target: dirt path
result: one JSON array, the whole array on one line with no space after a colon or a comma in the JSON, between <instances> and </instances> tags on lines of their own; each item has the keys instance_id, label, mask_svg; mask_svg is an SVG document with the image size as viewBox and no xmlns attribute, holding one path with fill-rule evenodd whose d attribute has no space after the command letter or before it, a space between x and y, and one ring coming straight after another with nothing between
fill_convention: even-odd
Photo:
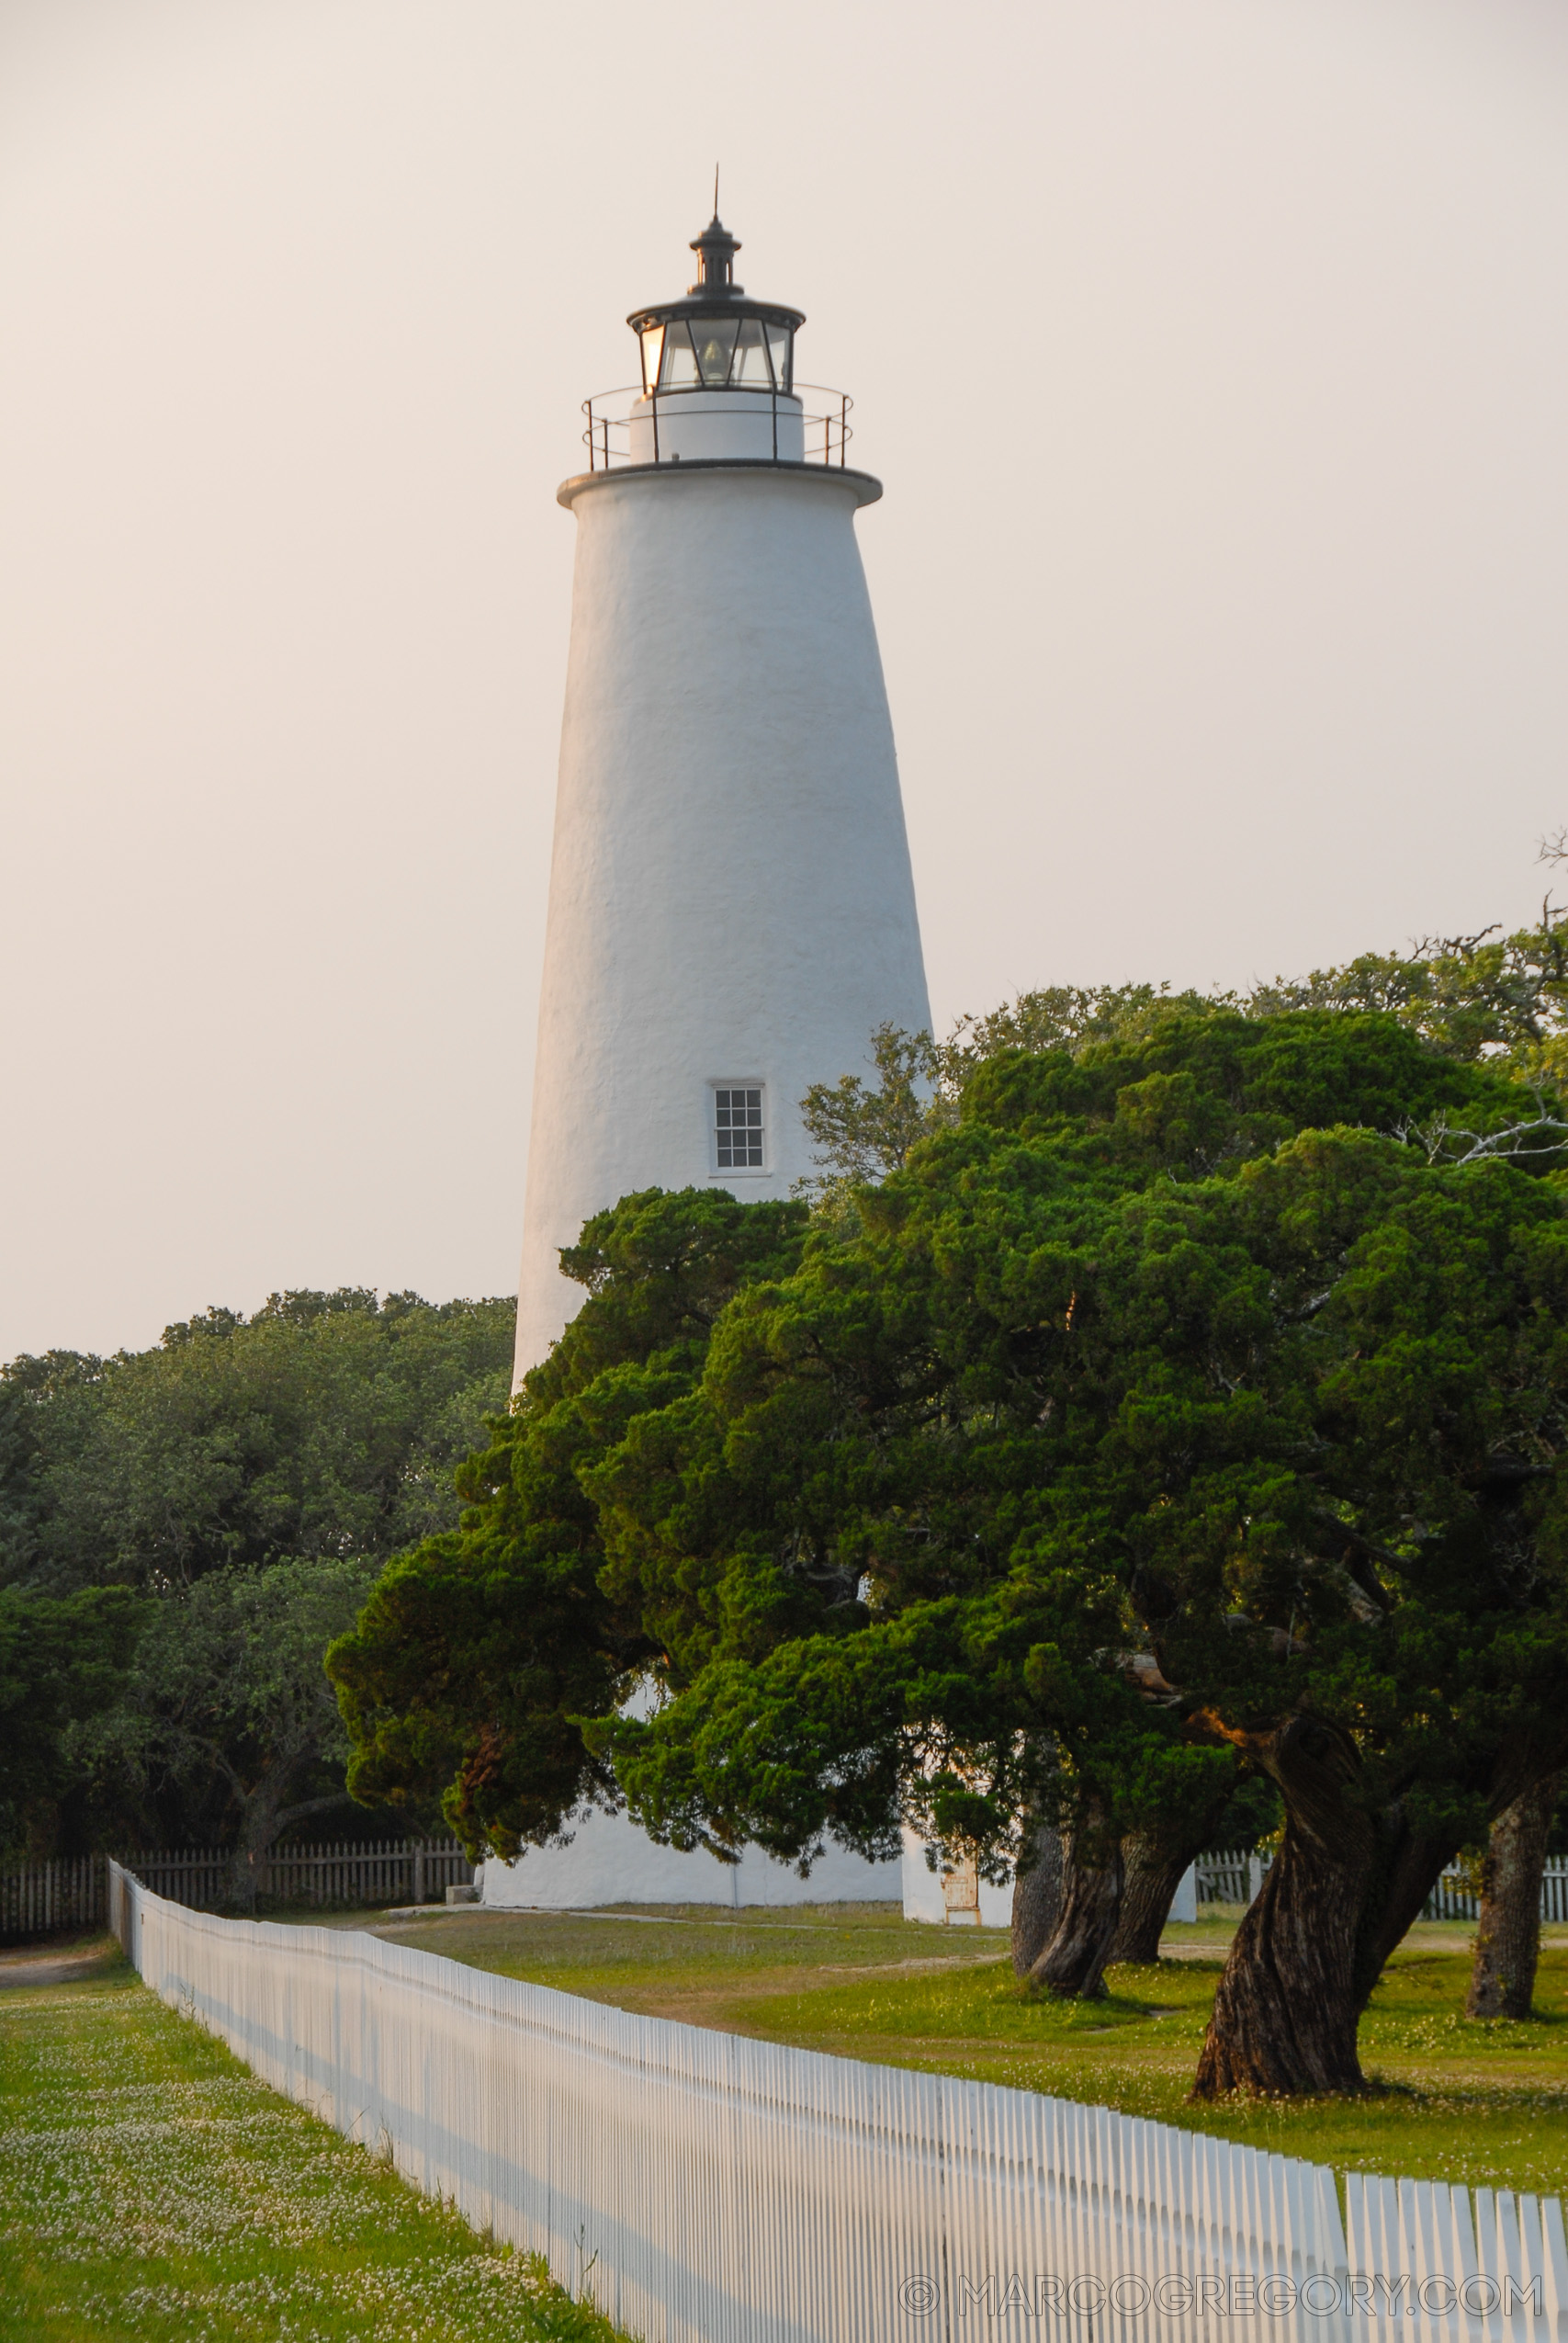
<instances>
[{"instance_id":1,"label":"dirt path","mask_svg":"<svg viewBox=\"0 0 1568 2343\"><path fill-rule=\"evenodd\" d=\"M22 1987L42 1987L91 1980L107 1974L121 1959L119 1946L111 1939L96 1939L87 1943L65 1948L33 1948L0 1953L0 1990Z\"/></svg>"}]
</instances>

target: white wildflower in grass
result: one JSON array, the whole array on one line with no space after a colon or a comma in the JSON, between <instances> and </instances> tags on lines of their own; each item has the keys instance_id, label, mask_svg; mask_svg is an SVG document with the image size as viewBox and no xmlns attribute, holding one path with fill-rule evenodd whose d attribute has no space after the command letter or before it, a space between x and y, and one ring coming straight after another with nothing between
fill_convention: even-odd
<instances>
[{"instance_id":1,"label":"white wildflower in grass","mask_svg":"<svg viewBox=\"0 0 1568 2343\"><path fill-rule=\"evenodd\" d=\"M7 1993L0 2000L0 2343L146 2337L149 2343L615 2343L609 2322L552 2284L542 2262L475 2234L454 2211L416 2195L371 2146L355 2145L252 2077L218 2042L165 2008L127 1972L107 1983Z\"/></svg>"}]
</instances>

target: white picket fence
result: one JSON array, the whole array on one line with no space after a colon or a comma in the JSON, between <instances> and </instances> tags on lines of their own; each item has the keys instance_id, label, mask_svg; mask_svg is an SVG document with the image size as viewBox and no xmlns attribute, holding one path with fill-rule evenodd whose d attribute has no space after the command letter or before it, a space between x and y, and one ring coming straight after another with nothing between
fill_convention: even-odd
<instances>
[{"instance_id":1,"label":"white picket fence","mask_svg":"<svg viewBox=\"0 0 1568 2343\"><path fill-rule=\"evenodd\" d=\"M630 2014L353 1932L221 1919L162 1899L111 1866L111 1922L142 1976L167 2002L212 2031L266 2081L394 2161L411 2182L518 2246L539 2249L569 2286L592 2259L592 2289L615 2322L653 2343L910 2343L976 2337L1060 2343L1186 2343L1198 2335L1338 2343L1568 2343L1568 2255L1559 2204L1438 2186L1351 2179L1348 2247L1332 2171L1168 2126L994 2086L840 2059Z\"/></svg>"},{"instance_id":2,"label":"white picket fence","mask_svg":"<svg viewBox=\"0 0 1568 2343\"><path fill-rule=\"evenodd\" d=\"M1246 1906L1254 1900L1271 1861L1270 1853L1217 1850L1200 1856L1195 1865L1197 1902ZM1479 1902L1466 1872L1451 1871L1444 1873L1423 1907L1422 1919L1475 1920L1479 1916ZM1568 1919L1568 1857L1551 1857L1546 1861L1540 1890L1540 1916L1543 1922L1561 1923Z\"/></svg>"},{"instance_id":3,"label":"white picket fence","mask_svg":"<svg viewBox=\"0 0 1568 2343\"><path fill-rule=\"evenodd\" d=\"M1422 1918L1472 1920L1479 1918L1479 1901L1472 1886L1469 1873L1451 1872L1444 1874L1425 1906ZM1562 1922L1568 1919L1568 1858L1551 1857L1546 1861L1540 1890L1540 1917L1543 1922Z\"/></svg>"},{"instance_id":4,"label":"white picket fence","mask_svg":"<svg viewBox=\"0 0 1568 2343\"><path fill-rule=\"evenodd\" d=\"M1200 1906L1208 1903L1247 1906L1254 1900L1270 1857L1243 1851L1216 1850L1199 1856L1195 1865L1197 1900Z\"/></svg>"}]
</instances>

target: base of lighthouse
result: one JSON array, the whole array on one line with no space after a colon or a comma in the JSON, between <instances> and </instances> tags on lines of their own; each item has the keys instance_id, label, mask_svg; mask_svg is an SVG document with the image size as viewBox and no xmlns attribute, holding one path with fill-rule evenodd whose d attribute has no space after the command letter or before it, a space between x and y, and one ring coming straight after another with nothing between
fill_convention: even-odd
<instances>
[{"instance_id":1,"label":"base of lighthouse","mask_svg":"<svg viewBox=\"0 0 1568 2343\"><path fill-rule=\"evenodd\" d=\"M490 1859L479 1874L481 1904L492 1908L580 1909L621 1904L708 1905L728 1908L808 1904L899 1900L904 1889L900 1862L871 1862L842 1849L829 1848L804 1881L792 1867L748 1847L736 1865L724 1864L705 1852L683 1853L654 1842L625 1815L594 1812L578 1825L569 1846L530 1850L513 1864Z\"/></svg>"}]
</instances>

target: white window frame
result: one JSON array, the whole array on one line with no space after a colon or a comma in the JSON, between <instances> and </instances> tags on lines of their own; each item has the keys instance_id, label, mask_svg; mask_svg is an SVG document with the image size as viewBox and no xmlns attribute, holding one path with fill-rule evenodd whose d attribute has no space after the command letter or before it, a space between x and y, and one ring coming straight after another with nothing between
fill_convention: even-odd
<instances>
[{"instance_id":1,"label":"white window frame","mask_svg":"<svg viewBox=\"0 0 1568 2343\"><path fill-rule=\"evenodd\" d=\"M715 1078L707 1083L705 1098L708 1139L709 1176L718 1183L738 1180L765 1180L772 1175L771 1122L769 1102L769 1086L762 1077L753 1075ZM721 1167L718 1160L717 1092L737 1090L758 1090L761 1093L762 1162L761 1166Z\"/></svg>"}]
</instances>

